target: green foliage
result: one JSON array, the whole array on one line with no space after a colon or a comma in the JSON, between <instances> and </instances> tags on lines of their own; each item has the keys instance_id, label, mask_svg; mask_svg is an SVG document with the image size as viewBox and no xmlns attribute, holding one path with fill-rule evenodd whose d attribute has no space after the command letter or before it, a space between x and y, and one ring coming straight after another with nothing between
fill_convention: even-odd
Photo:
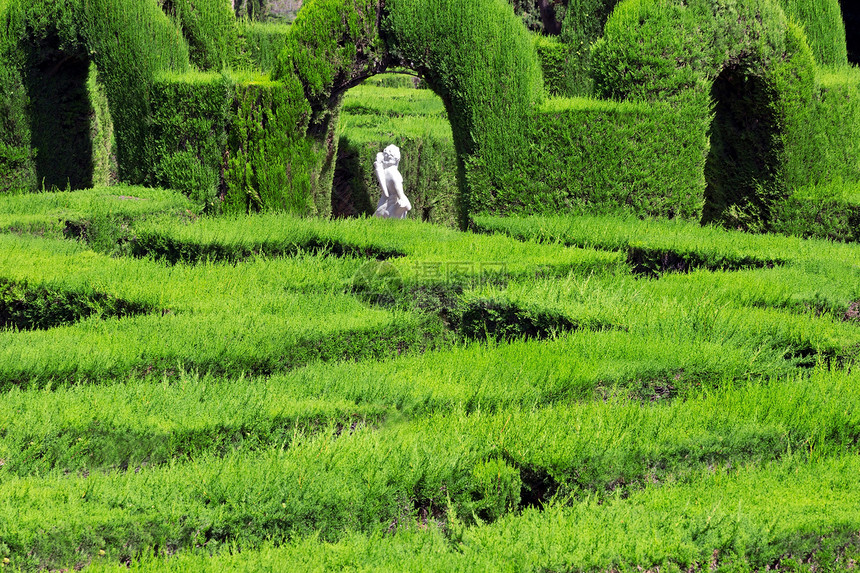
<instances>
[{"instance_id":1,"label":"green foliage","mask_svg":"<svg viewBox=\"0 0 860 573\"><path fill-rule=\"evenodd\" d=\"M567 47L568 52L564 79L565 89L559 93L567 96L584 95L591 95L593 91L592 81L589 75L592 46L603 34L604 25L610 16L618 0L570 0L559 38L560 42Z\"/></svg>"},{"instance_id":2,"label":"green foliage","mask_svg":"<svg viewBox=\"0 0 860 573\"><path fill-rule=\"evenodd\" d=\"M471 205L473 214L488 213L598 213L621 212L696 220L700 215L704 191L702 172L707 144L702 118L707 116L705 105L689 106L680 110L665 104L635 105L583 99L554 99L532 113L530 151L515 158L502 179L504 185Z\"/></svg>"},{"instance_id":3,"label":"green foliage","mask_svg":"<svg viewBox=\"0 0 860 573\"><path fill-rule=\"evenodd\" d=\"M236 83L227 137L228 150L224 175L225 186L224 212L241 213L264 210L277 210L300 214L314 214L327 215L331 209L330 203L323 202L329 197L314 194L313 171L320 158L308 141L302 137L301 129L307 125L307 110L306 103L297 83L279 83L264 80Z\"/></svg>"},{"instance_id":4,"label":"green foliage","mask_svg":"<svg viewBox=\"0 0 860 573\"><path fill-rule=\"evenodd\" d=\"M307 105L296 81L272 82L255 74L189 74L185 75L161 75L153 87L152 135L156 158L155 183L180 190L213 212L245 213L262 210L279 210L302 214L328 213L331 207L312 195L314 170L321 160L319 154L302 133L308 122Z\"/></svg>"},{"instance_id":5,"label":"green foliage","mask_svg":"<svg viewBox=\"0 0 860 573\"><path fill-rule=\"evenodd\" d=\"M458 172L462 174L468 165L469 177L457 177L461 186L460 223L465 224L469 206L477 193L488 193L507 169L519 142L525 142L528 131L527 111L542 98L542 81L532 42L508 6L496 0L487 0L477 3L454 0L439 3L420 0L407 0L387 3L383 14L374 1L359 6L340 0L320 0L306 5L293 24L287 46L273 75L278 80L293 74L300 81L312 110L308 134L327 154L326 161L330 163L336 150L334 123L342 92L360 81L391 66L407 67L421 75L445 103L458 156ZM315 196L329 195L332 173L331 165L323 165L319 179L319 191L313 190ZM481 51L460 49L465 46L485 46ZM480 26L461 26L464 21L482 22ZM510 79L502 84L496 80L501 75ZM340 34L331 34L332 29L341 30Z\"/></svg>"},{"instance_id":6,"label":"green foliage","mask_svg":"<svg viewBox=\"0 0 860 573\"><path fill-rule=\"evenodd\" d=\"M711 227L702 227L694 222L640 219L634 216L620 217L580 215L582 216L476 217L475 222L477 229L487 232L501 232L526 241L536 240L549 243L558 243L586 248L616 251L629 251L632 247L656 251L670 251L683 258L697 258L707 262L707 269L736 268L741 261L824 265L829 262L837 261L841 264L853 265L860 264L854 246L835 244L828 241L803 241L798 238L773 235L757 235Z\"/></svg>"},{"instance_id":7,"label":"green foliage","mask_svg":"<svg viewBox=\"0 0 860 573\"><path fill-rule=\"evenodd\" d=\"M43 286L32 288L25 282L13 282L0 278L0 328L14 328L22 330L39 329L46 329L75 322L94 315L101 318L129 316L150 310L142 305L131 303L94 291L75 292Z\"/></svg>"},{"instance_id":8,"label":"green foliage","mask_svg":"<svg viewBox=\"0 0 860 573\"><path fill-rule=\"evenodd\" d=\"M152 84L152 126L150 131L153 143L154 171L154 184L178 190L199 203L211 209L215 206L221 180L221 165L227 142L228 105L232 86L227 77L214 75L209 76L195 75L183 76L161 75Z\"/></svg>"},{"instance_id":9,"label":"green foliage","mask_svg":"<svg viewBox=\"0 0 860 573\"><path fill-rule=\"evenodd\" d=\"M556 96L561 95L566 96L584 93L568 89L567 83L569 78L568 62L569 56L569 47L559 42L553 37L534 35L535 49L541 66L547 93Z\"/></svg>"},{"instance_id":10,"label":"green foliage","mask_svg":"<svg viewBox=\"0 0 860 573\"><path fill-rule=\"evenodd\" d=\"M279 55L286 45L286 39L291 29L289 24L264 23L253 20L244 19L237 22L238 30L239 55L237 63L258 69L268 73L274 69Z\"/></svg>"},{"instance_id":11,"label":"green foliage","mask_svg":"<svg viewBox=\"0 0 860 573\"><path fill-rule=\"evenodd\" d=\"M788 17L800 24L805 32L818 64L824 66L843 66L848 63L846 45L845 27L839 0L778 0Z\"/></svg>"},{"instance_id":12,"label":"green foliage","mask_svg":"<svg viewBox=\"0 0 860 573\"><path fill-rule=\"evenodd\" d=\"M473 2L454 0L441 3L417 0L400 0L386 4L387 14L382 24L389 51L420 73L445 103L463 176L459 178L461 187L460 210L461 225L465 223L468 215L505 184L504 179L512 163L528 145L530 109L543 98L543 82L532 39L516 18L509 6L495 1ZM463 26L461 22L481 22L480 26ZM483 46L482 50L467 50L462 46ZM498 82L499 77L507 78L505 82Z\"/></svg>"},{"instance_id":13,"label":"green foliage","mask_svg":"<svg viewBox=\"0 0 860 573\"><path fill-rule=\"evenodd\" d=\"M22 79L25 86L34 79L32 67L50 63L38 60L39 55L60 54L74 56L74 61L87 63L77 85L85 85L88 61L94 62L98 68L114 125L119 176L122 180L140 182L146 178L153 163L147 147L148 90L158 70L185 71L188 67L188 51L185 42L154 0L129 3L116 0L96 0L82 4L71 0L26 2L12 0L4 17L4 27L7 38L3 58ZM31 101L29 107L14 114L47 113L44 102ZM25 134L17 136L22 142L31 136ZM31 122L40 119L28 117ZM28 55L36 60L27 60Z\"/></svg>"},{"instance_id":14,"label":"green foliage","mask_svg":"<svg viewBox=\"0 0 860 573\"><path fill-rule=\"evenodd\" d=\"M751 0L729 5L700 1L688 3L630 0L619 5L607 23L604 37L594 45L592 70L597 93L605 97L652 101L668 98L680 109L687 106L700 107L711 99L715 116L710 129L711 147L705 169L706 187L702 221L765 231L771 223L771 205L787 196L786 174L796 144L809 124L805 113L814 93L814 66L812 53L800 28L789 24L780 7L768 0Z\"/></svg>"},{"instance_id":15,"label":"green foliage","mask_svg":"<svg viewBox=\"0 0 860 573\"><path fill-rule=\"evenodd\" d=\"M250 20L256 21L261 20L267 15L267 6L270 2L267 0L237 0L234 2L235 14L236 18L245 17Z\"/></svg>"},{"instance_id":16,"label":"green foliage","mask_svg":"<svg viewBox=\"0 0 860 573\"><path fill-rule=\"evenodd\" d=\"M219 71L229 66L235 60L238 43L238 34L235 17L229 0L159 0L163 10L176 22L188 44L191 62L201 70L208 71Z\"/></svg>"},{"instance_id":17,"label":"green foliage","mask_svg":"<svg viewBox=\"0 0 860 573\"><path fill-rule=\"evenodd\" d=\"M36 185L36 176L28 122L26 114L27 95L19 73L15 69L4 62L3 55L0 53L0 194L33 189ZM1 18L4 10L0 10Z\"/></svg>"},{"instance_id":18,"label":"green foliage","mask_svg":"<svg viewBox=\"0 0 860 573\"><path fill-rule=\"evenodd\" d=\"M97 68L91 62L87 80L87 89L93 110L90 122L90 129L93 153L93 187L110 185L117 182L118 175L113 120L110 113L107 96L103 85L98 76Z\"/></svg>"},{"instance_id":19,"label":"green foliage","mask_svg":"<svg viewBox=\"0 0 860 573\"><path fill-rule=\"evenodd\" d=\"M104 235L111 236L121 232L124 226L127 235L129 225L132 220L140 221L153 216L170 216L193 215L192 211L196 207L185 197L175 192L156 189L118 185L107 188L103 187L84 191L52 193L22 194L4 197L0 204L0 228L5 232L36 235L54 238L70 237L90 238L93 230L93 220L98 218L103 225ZM105 250L110 253L115 244Z\"/></svg>"},{"instance_id":20,"label":"green foliage","mask_svg":"<svg viewBox=\"0 0 860 573\"><path fill-rule=\"evenodd\" d=\"M0 379L5 389L0 418L0 553L12 568L176 569L291 567L311 559L315 566L485 570L498 563L554 569L761 567L794 559L833 565L853 554L855 479L858 432L857 313L860 253L854 245L727 231L690 222L588 217L475 218L476 225L495 234L473 234L419 222L363 219L329 221L272 214L212 218L174 212L191 203L178 193L126 187L118 197L109 190L5 197L0 203L0 228L41 221L48 236L50 220L96 220L107 212L125 218L140 259L96 254L82 242L0 234L0 277L20 316L46 321L58 313L64 324L40 330L0 329ZM633 253L674 253L694 268L642 278L633 267ZM144 311L133 316L111 316L118 301ZM426 104L402 99L394 111L422 110ZM823 193L852 198L849 186ZM228 554L241 546L243 566ZM477 338L451 345L457 333ZM374 102L358 99L367 114Z\"/></svg>"},{"instance_id":21,"label":"green foliage","mask_svg":"<svg viewBox=\"0 0 860 573\"><path fill-rule=\"evenodd\" d=\"M802 189L811 185L824 189L833 184L837 190L845 183L860 181L860 87L860 74L855 67L825 71L819 70L817 77L819 86L810 101L799 101L796 105L799 109L798 120L790 146L787 146L788 157L785 175L788 185L795 189Z\"/></svg>"},{"instance_id":22,"label":"green foliage","mask_svg":"<svg viewBox=\"0 0 860 573\"><path fill-rule=\"evenodd\" d=\"M804 237L824 238L836 241L851 242L860 242L860 186L839 181L828 185L812 186L797 190L785 200L779 203L774 211L773 231Z\"/></svg>"}]
</instances>

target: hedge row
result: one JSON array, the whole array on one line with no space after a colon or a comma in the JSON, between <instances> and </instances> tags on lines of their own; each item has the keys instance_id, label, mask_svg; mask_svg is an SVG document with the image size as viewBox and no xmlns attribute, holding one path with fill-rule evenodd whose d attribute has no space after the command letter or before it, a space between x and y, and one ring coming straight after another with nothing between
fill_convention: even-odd
<instances>
[{"instance_id":1,"label":"hedge row","mask_svg":"<svg viewBox=\"0 0 860 573\"><path fill-rule=\"evenodd\" d=\"M179 190L207 205L210 210L239 213L263 209L286 210L303 214L327 214L330 207L323 202L315 204L312 199L313 182L320 174L314 171L320 163L320 154L300 135L307 116L300 85L270 82L264 77L218 74L188 74L184 75L162 75L153 84L152 138L154 149L155 183Z\"/></svg>"},{"instance_id":2,"label":"hedge row","mask_svg":"<svg viewBox=\"0 0 860 573\"><path fill-rule=\"evenodd\" d=\"M690 219L698 218L703 204L704 182L702 173L707 147L704 120L707 116L707 107L675 109L665 104L642 105L581 99L555 99L542 106L532 117L532 130L529 154L520 156L505 175L499 189L472 196L473 213L603 213L615 211Z\"/></svg>"},{"instance_id":3,"label":"hedge row","mask_svg":"<svg viewBox=\"0 0 860 573\"><path fill-rule=\"evenodd\" d=\"M5 128L0 136L4 158L0 162L10 166L11 175L2 172L3 188L31 188L45 176L44 169L33 162L34 154L40 161L59 160L70 151L62 146L62 137L57 142L44 135L37 152L31 125L51 125L60 119L72 124L88 116L92 108L86 88L90 62L97 66L113 122L119 177L127 181L143 181L151 161L147 146L147 125L149 118L148 89L156 72L163 70L186 71L189 65L188 47L178 30L154 0L129 3L121 0L95 0L84 3L71 0L10 0L6 9L0 12L0 65L3 97L0 103L0 114ZM45 78L63 78L53 91L45 91ZM28 95L33 100L32 107L26 108Z\"/></svg>"},{"instance_id":4,"label":"hedge row","mask_svg":"<svg viewBox=\"0 0 860 573\"><path fill-rule=\"evenodd\" d=\"M548 45L553 45L558 65L552 74L545 76L548 92L566 96L587 95L592 93L592 84L589 74L592 44L603 35L603 28L619 0L552 0L548 2L538 2L522 0L508 0L527 28L537 33L539 52ZM802 26L808 38L818 64L828 66L841 66L847 64L846 39L846 26L843 20L838 0L778 0L779 4L788 16Z\"/></svg>"},{"instance_id":5,"label":"hedge row","mask_svg":"<svg viewBox=\"0 0 860 573\"><path fill-rule=\"evenodd\" d=\"M191 62L201 70L220 70L233 63L237 52L238 42L238 31L234 15L229 2L225 0L158 0L164 10L173 20L188 42Z\"/></svg>"}]
</instances>

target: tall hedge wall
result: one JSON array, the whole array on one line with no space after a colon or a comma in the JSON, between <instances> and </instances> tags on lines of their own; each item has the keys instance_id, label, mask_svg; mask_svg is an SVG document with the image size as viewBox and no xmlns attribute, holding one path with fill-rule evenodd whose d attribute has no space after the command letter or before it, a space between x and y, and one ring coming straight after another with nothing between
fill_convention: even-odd
<instances>
[{"instance_id":1,"label":"tall hedge wall","mask_svg":"<svg viewBox=\"0 0 860 573\"><path fill-rule=\"evenodd\" d=\"M808 39L817 63L826 66L843 66L847 64L846 30L840 7L839 0L778 0L781 6L787 15L802 26Z\"/></svg>"},{"instance_id":2,"label":"tall hedge wall","mask_svg":"<svg viewBox=\"0 0 860 573\"><path fill-rule=\"evenodd\" d=\"M231 0L159 0L163 11L171 17L182 32L189 46L191 62L200 70L218 71L235 63L238 49L238 32Z\"/></svg>"},{"instance_id":3,"label":"tall hedge wall","mask_svg":"<svg viewBox=\"0 0 860 573\"><path fill-rule=\"evenodd\" d=\"M158 70L188 70L189 63L188 48L179 31L164 14L156 0L91 0L83 3L76 0L10 0L0 27L5 33L0 60L3 64L3 91L14 95L7 103L6 122L12 128L2 136L7 148L19 150L6 156L5 162L14 164L12 177L0 173L0 179L30 186L38 183L42 176L37 166L28 173L27 142L32 142L34 127L38 136L42 125L60 110L73 110L86 95L85 85L90 61L97 66L114 125L119 175L123 180L137 182L146 180L152 164L152 157L147 144L147 128L149 117L149 89ZM44 148L53 144L51 138L43 137L38 155L61 157L64 153L66 127L62 128L53 142L56 149ZM60 88L49 94L43 90L46 78L64 76L76 90L81 88L80 97L73 97Z\"/></svg>"},{"instance_id":4,"label":"tall hedge wall","mask_svg":"<svg viewBox=\"0 0 860 573\"><path fill-rule=\"evenodd\" d=\"M312 114L307 136L328 147L332 163L338 144L333 132L337 110L344 90L391 66L403 66L417 71L444 102L451 122L460 173L462 221L481 195L491 195L518 152L528 143L528 111L543 98L542 76L532 41L509 5L501 0L389 0L383 5L377 0L312 0L305 5L294 23L287 44L273 76L282 79L295 76L302 83ZM313 191L322 204L330 200L330 175L319 180L329 186Z\"/></svg>"},{"instance_id":5,"label":"tall hedge wall","mask_svg":"<svg viewBox=\"0 0 860 573\"><path fill-rule=\"evenodd\" d=\"M636 104L593 100L560 98L551 100L534 111L531 119L533 127L529 149L512 165L496 193L480 204L473 206L475 213L510 214L602 213L623 212L644 215L698 219L702 210L704 185L703 170L707 149L707 139L702 120L707 114L707 105L679 110L668 104L658 103Z\"/></svg>"},{"instance_id":6,"label":"tall hedge wall","mask_svg":"<svg viewBox=\"0 0 860 573\"><path fill-rule=\"evenodd\" d=\"M306 215L328 213L328 206L317 207L311 192L312 182L319 177L318 168L326 154L303 136L308 114L300 85L295 81L288 83L272 82L265 78L239 75L193 73L189 74L161 74L153 84L152 138L155 162L155 181L158 185L178 189L206 206L210 212L244 213L261 210L284 210Z\"/></svg>"},{"instance_id":7,"label":"tall hedge wall","mask_svg":"<svg viewBox=\"0 0 860 573\"><path fill-rule=\"evenodd\" d=\"M605 97L638 101L668 101L680 111L691 105L700 109L713 102L714 119L710 126L710 150L705 166L706 185L702 221L715 221L752 228L767 228L772 205L788 195L786 175L806 123L815 88L813 57L802 30L788 20L780 7L770 0L745 0L734 4L704 0L626 0L619 4L605 27L604 37L595 44L592 67L596 90Z\"/></svg>"}]
</instances>

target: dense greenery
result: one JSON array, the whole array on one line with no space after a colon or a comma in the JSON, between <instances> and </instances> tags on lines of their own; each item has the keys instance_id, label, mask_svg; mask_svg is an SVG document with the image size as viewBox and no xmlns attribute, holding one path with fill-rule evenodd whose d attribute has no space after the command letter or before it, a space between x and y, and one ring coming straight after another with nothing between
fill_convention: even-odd
<instances>
[{"instance_id":1,"label":"dense greenery","mask_svg":"<svg viewBox=\"0 0 860 573\"><path fill-rule=\"evenodd\" d=\"M467 226L474 214L514 212L634 212L719 222L730 227L848 238L841 221L786 224L791 212L808 221L816 206L805 201L810 184L821 192L857 182L858 103L855 73L845 66L843 27L836 0L814 5L800 0L748 0L735 4L698 0L687 5L642 0L570 2L451 2L311 0L292 26L261 21L273 4L246 2L233 5L214 0L148 0L112 19L115 0L80 6L73 0L54 3L46 13L39 4L10 0L3 3L3 49L0 154L2 188L81 187L121 180L180 188L213 213L279 210L321 215L370 212L375 199L368 165L377 148L395 142L406 149L404 166L422 218ZM345 110L346 127L338 128L345 91L376 73L406 69L420 77L441 99L446 113L409 114L379 123L378 114ZM607 100L544 100L546 96L593 93L600 97L668 104L616 108ZM112 33L130 35L119 47L101 42ZM215 73L200 77L193 68ZM826 204L842 204L829 195Z\"/></svg>"},{"instance_id":2,"label":"dense greenery","mask_svg":"<svg viewBox=\"0 0 860 573\"><path fill-rule=\"evenodd\" d=\"M7 197L0 200L0 318L0 379L4 388L0 427L0 553L11 570L130 567L134 570L294 567L309 561L334 567L481 570L505 556L515 569L677 567L789 568L794 561L836 567L857 555L856 495L857 381L859 250L853 245L704 228L693 222L610 217L476 217L480 235L420 222L353 219L329 221L276 214L204 218L182 193L126 187ZM416 102L402 99L391 112L407 110Z\"/></svg>"},{"instance_id":3,"label":"dense greenery","mask_svg":"<svg viewBox=\"0 0 860 573\"><path fill-rule=\"evenodd\" d=\"M308 0L293 24L269 21L289 3L281 0L0 0L0 568L12 571L359 570L472 571L822 571L850 569L860 557L860 449L860 246L860 75L846 64L846 39L836 0ZM391 142L402 148L401 172L414 209L406 222L370 218L379 192L371 166L376 153Z\"/></svg>"},{"instance_id":4,"label":"dense greenery","mask_svg":"<svg viewBox=\"0 0 860 573\"><path fill-rule=\"evenodd\" d=\"M67 113L72 124L90 108L86 86L90 62L95 63L104 88L114 127L119 176L123 180L142 181L152 160L147 143L147 125L149 110L148 89L159 70L184 71L188 66L188 48L178 31L154 0L129 3L121 0L97 0L81 4L75 0L24 2L13 0L0 12L3 22L0 60L7 80L15 94L23 88L34 106L25 112L25 121L18 119L21 109L10 109L10 126L17 131L6 135L18 149L38 135L42 137L36 157L39 161L68 156L66 130L60 127L53 137L38 124ZM57 86L60 91L45 92L44 78L58 72L64 73L69 87ZM38 163L32 167L36 173L26 175L17 169L18 177L40 184L50 163L40 167ZM65 188L65 178L60 175L58 180L48 182ZM11 155L21 162L27 155ZM19 96L15 96L19 105L26 102ZM71 88L78 90L72 98Z\"/></svg>"}]
</instances>

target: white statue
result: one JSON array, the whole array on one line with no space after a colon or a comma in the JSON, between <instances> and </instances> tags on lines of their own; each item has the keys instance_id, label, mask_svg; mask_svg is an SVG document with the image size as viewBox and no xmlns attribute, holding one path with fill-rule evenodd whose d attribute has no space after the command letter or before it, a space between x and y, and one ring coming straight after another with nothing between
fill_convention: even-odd
<instances>
[{"instance_id":1,"label":"white statue","mask_svg":"<svg viewBox=\"0 0 860 573\"><path fill-rule=\"evenodd\" d=\"M399 172L398 167L401 157L399 148L393 144L388 146L381 152L377 154L374 166L382 193L374 217L405 219L407 212L413 207L404 193L402 176Z\"/></svg>"}]
</instances>

